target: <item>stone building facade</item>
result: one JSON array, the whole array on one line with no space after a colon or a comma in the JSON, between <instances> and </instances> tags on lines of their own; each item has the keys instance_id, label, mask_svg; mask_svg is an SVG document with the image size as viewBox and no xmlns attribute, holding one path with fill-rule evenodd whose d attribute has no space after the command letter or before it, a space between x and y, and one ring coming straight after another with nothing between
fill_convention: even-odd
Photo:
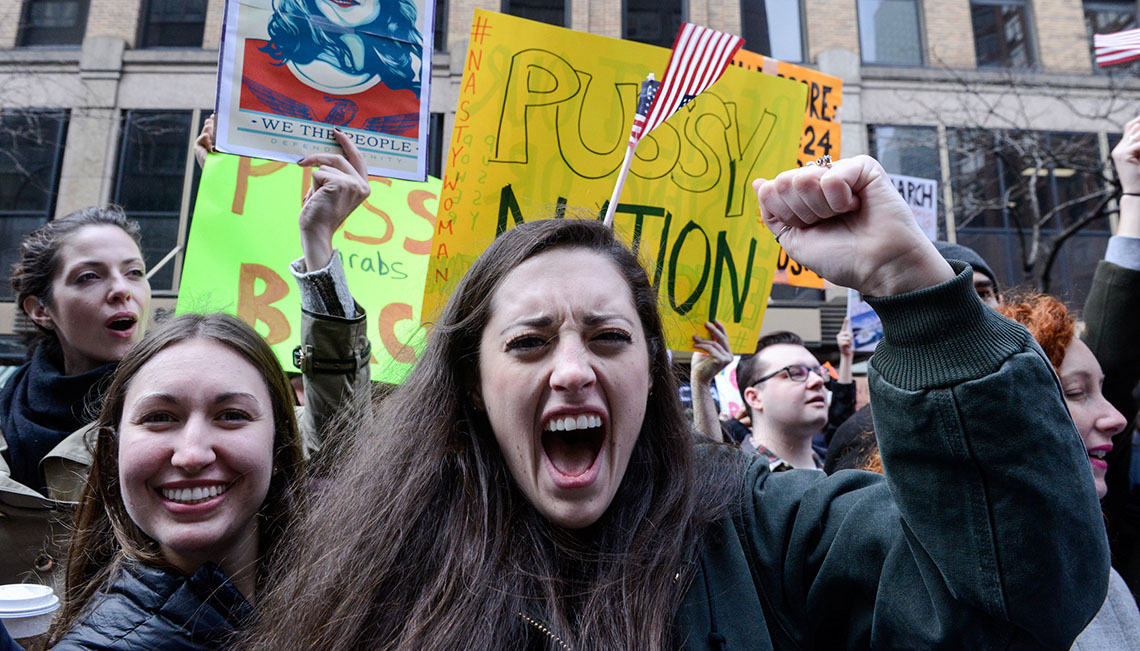
<instances>
[{"instance_id":1,"label":"stone building facade","mask_svg":"<svg viewBox=\"0 0 1140 651\"><path fill-rule=\"evenodd\" d=\"M1103 161L1120 128L1140 107L1136 68L1125 66L1108 74L1095 69L1089 34L1138 26L1136 0L493 0L439 0L432 67L431 142L435 175L451 129L473 9L504 11L610 37L670 43L676 25L683 19L745 36L746 48L820 69L844 80L842 154L876 154L890 172L939 180L941 234L980 249L1006 285L1024 282L1015 202L978 202L1002 198L1008 183L1030 174L1040 178L1037 193L1058 212L1045 231L1061 232L1072 218L1062 204L1092 187L1111 183L1099 172L1062 161L1024 169L1002 155L1008 132L1031 133L1046 143ZM143 223L148 264L154 266L185 241L197 178L192 160L191 141L213 104L224 0L9 0L0 4L0 263L7 269L23 234L45 221L91 204L115 201ZM796 329L809 341L831 343L844 301L838 292L777 290L766 327ZM1110 217L1094 220L1062 247L1050 289L1080 302L1114 221ZM155 307L169 310L176 297L182 255L177 251L154 278ZM0 337L13 355L18 325L9 287L0 288Z\"/></svg>"}]
</instances>

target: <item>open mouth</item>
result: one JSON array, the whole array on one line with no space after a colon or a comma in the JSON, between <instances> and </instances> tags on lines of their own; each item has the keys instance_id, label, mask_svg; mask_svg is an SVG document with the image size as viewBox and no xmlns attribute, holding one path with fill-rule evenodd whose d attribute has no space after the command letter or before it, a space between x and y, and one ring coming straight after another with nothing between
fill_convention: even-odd
<instances>
[{"instance_id":1,"label":"open mouth","mask_svg":"<svg viewBox=\"0 0 1140 651\"><path fill-rule=\"evenodd\" d=\"M542 444L546 455L555 471L568 478L576 478L585 475L592 466L600 453L605 439L605 431L601 417L589 414L554 417L546 423L542 435Z\"/></svg>"},{"instance_id":2,"label":"open mouth","mask_svg":"<svg viewBox=\"0 0 1140 651\"><path fill-rule=\"evenodd\" d=\"M124 332L129 330L136 324L137 320L135 317L129 316L113 318L107 325L109 329L120 332Z\"/></svg>"},{"instance_id":3,"label":"open mouth","mask_svg":"<svg viewBox=\"0 0 1140 651\"><path fill-rule=\"evenodd\" d=\"M343 8L348 8L356 6L360 3L354 0L329 0L331 3Z\"/></svg>"}]
</instances>

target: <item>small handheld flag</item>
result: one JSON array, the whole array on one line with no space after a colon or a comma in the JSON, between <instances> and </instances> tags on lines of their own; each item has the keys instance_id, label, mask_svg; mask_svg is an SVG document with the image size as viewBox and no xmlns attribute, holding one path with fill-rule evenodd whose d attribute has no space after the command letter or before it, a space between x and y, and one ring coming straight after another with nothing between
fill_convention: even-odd
<instances>
[{"instance_id":1,"label":"small handheld flag","mask_svg":"<svg viewBox=\"0 0 1140 651\"><path fill-rule=\"evenodd\" d=\"M689 23L683 23L675 40L672 55L662 80L658 82L651 76L643 83L627 151L606 213L605 224L612 227L613 215L635 150L640 140L720 78L732 58L744 43L742 38Z\"/></svg>"},{"instance_id":2,"label":"small handheld flag","mask_svg":"<svg viewBox=\"0 0 1140 651\"><path fill-rule=\"evenodd\" d=\"M1107 34L1094 34L1094 45L1097 65L1102 67L1131 61L1140 58L1140 28L1133 29Z\"/></svg>"}]
</instances>

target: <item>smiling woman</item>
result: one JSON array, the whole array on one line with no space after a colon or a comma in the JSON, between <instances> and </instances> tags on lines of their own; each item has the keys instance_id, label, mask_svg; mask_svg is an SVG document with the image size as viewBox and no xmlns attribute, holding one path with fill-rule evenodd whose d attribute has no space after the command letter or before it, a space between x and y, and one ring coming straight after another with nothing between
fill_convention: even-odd
<instances>
[{"instance_id":1,"label":"smiling woman","mask_svg":"<svg viewBox=\"0 0 1140 651\"><path fill-rule=\"evenodd\" d=\"M212 648L228 639L248 614L264 568L284 529L300 514L303 467L302 445L293 408L293 392L271 349L253 329L230 315L182 315L154 330L121 361L94 427L97 435L91 472L76 514L63 609L53 625L54 648ZM167 601L160 614L146 605L154 599Z\"/></svg>"}]
</instances>

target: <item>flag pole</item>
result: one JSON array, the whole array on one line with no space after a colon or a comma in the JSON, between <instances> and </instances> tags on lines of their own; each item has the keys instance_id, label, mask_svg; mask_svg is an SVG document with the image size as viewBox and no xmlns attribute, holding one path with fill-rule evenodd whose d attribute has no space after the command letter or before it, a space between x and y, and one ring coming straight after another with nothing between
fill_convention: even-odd
<instances>
[{"instance_id":1,"label":"flag pole","mask_svg":"<svg viewBox=\"0 0 1140 651\"><path fill-rule=\"evenodd\" d=\"M613 219L617 203L625 183L628 171L631 165L636 147L636 144L630 144L627 149L612 195L609 202L604 220L604 225L612 229Z\"/></svg>"}]
</instances>

